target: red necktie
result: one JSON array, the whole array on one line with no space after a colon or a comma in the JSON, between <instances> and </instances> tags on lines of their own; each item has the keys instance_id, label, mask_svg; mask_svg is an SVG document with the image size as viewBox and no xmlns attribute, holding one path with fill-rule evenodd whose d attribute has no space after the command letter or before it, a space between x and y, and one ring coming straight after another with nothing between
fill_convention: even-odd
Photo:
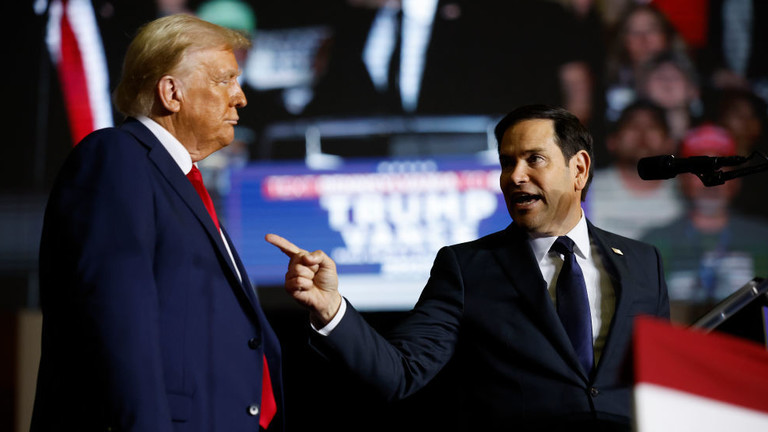
<instances>
[{"instance_id":1,"label":"red necktie","mask_svg":"<svg viewBox=\"0 0 768 432\"><path fill-rule=\"evenodd\" d=\"M73 31L67 15L67 0L62 0L63 9L61 20L61 57L58 70L66 107L70 122L71 135L74 146L89 133L94 130L94 122L89 97L84 66L76 35Z\"/></svg>"},{"instance_id":2,"label":"red necktie","mask_svg":"<svg viewBox=\"0 0 768 432\"><path fill-rule=\"evenodd\" d=\"M193 164L192 169L187 175L188 178L196 190L203 202L217 229L219 228L219 223L212 200L204 185L201 173L195 164Z\"/></svg>"},{"instance_id":3,"label":"red necktie","mask_svg":"<svg viewBox=\"0 0 768 432\"><path fill-rule=\"evenodd\" d=\"M263 384L262 389L262 409L259 424L263 429L267 429L277 410L276 402L273 393L272 384L267 362L266 355L263 358L263 373L262 380Z\"/></svg>"},{"instance_id":4,"label":"red necktie","mask_svg":"<svg viewBox=\"0 0 768 432\"><path fill-rule=\"evenodd\" d=\"M262 395L261 414L259 424L262 428L267 429L277 410L266 356L264 354L263 358ZM216 227L219 228L219 223L212 200L205 187L203 181L202 176L197 166L193 165L191 171L186 175L200 196Z\"/></svg>"}]
</instances>

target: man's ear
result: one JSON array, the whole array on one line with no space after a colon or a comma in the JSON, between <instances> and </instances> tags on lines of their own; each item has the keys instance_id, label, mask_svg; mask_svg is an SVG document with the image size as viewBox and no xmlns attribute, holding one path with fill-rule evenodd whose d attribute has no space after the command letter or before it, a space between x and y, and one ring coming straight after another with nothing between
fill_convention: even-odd
<instances>
[{"instance_id":1,"label":"man's ear","mask_svg":"<svg viewBox=\"0 0 768 432\"><path fill-rule=\"evenodd\" d=\"M179 112L181 105L183 94L180 83L173 75L164 75L158 82L156 88L157 95L160 102L165 109L173 113Z\"/></svg>"},{"instance_id":2,"label":"man's ear","mask_svg":"<svg viewBox=\"0 0 768 432\"><path fill-rule=\"evenodd\" d=\"M591 159L587 151L581 150L571 158L570 164L575 178L574 184L577 190L582 191L586 186L588 181L591 164Z\"/></svg>"}]
</instances>

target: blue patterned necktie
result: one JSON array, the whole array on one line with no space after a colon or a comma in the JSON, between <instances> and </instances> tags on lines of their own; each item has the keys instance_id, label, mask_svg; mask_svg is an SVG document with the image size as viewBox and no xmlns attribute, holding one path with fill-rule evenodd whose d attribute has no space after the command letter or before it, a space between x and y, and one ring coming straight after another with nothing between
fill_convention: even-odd
<instances>
[{"instance_id":1,"label":"blue patterned necktie","mask_svg":"<svg viewBox=\"0 0 768 432\"><path fill-rule=\"evenodd\" d=\"M593 366L592 324L589 304L584 277L581 269L577 262L573 251L574 243L570 238L561 235L552 246L552 250L563 255L564 262L556 283L556 306L557 312L569 337L584 371L589 375Z\"/></svg>"}]
</instances>

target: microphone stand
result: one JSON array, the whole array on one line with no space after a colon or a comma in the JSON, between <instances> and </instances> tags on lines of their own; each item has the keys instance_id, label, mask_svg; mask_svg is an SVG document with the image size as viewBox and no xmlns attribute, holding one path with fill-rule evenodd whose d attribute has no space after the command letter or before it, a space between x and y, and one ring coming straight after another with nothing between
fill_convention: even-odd
<instances>
[{"instance_id":1,"label":"microphone stand","mask_svg":"<svg viewBox=\"0 0 768 432\"><path fill-rule=\"evenodd\" d=\"M726 181L763 171L768 171L768 157L759 152L755 152L746 160L748 161L759 155L764 159L764 162L760 164L732 170L724 172L720 170L708 172L702 172L694 173L702 182L707 187L715 186L724 184Z\"/></svg>"}]
</instances>

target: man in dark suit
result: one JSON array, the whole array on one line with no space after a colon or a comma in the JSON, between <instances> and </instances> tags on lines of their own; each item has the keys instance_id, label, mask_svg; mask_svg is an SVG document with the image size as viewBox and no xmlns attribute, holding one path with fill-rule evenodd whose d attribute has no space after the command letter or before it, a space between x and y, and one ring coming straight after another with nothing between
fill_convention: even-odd
<instances>
[{"instance_id":1,"label":"man in dark suit","mask_svg":"<svg viewBox=\"0 0 768 432\"><path fill-rule=\"evenodd\" d=\"M321 251L310 253L271 233L266 238L290 257L285 288L299 303L309 308L314 329L313 344L330 359L336 359L390 400L404 398L425 386L451 360L457 380L450 386L458 390L460 398L452 401L449 426L465 430L558 430L562 426L589 426L596 430L630 430L630 401L632 380L626 369L634 316L644 314L668 318L669 306L661 259L654 247L601 230L586 221L580 204L585 195L592 172L592 140L577 118L565 110L536 105L521 107L502 119L496 129L501 167L500 184L513 222L507 229L467 243L445 247L439 251L428 282L414 310L385 338L379 335L339 293L334 262ZM570 242L575 243L573 253L557 249L557 244Z\"/></svg>"},{"instance_id":2,"label":"man in dark suit","mask_svg":"<svg viewBox=\"0 0 768 432\"><path fill-rule=\"evenodd\" d=\"M575 31L575 21L558 3L533 0L519 0L511 2L480 0L374 1L346 1L334 10L333 43L329 51L326 70L321 73L315 88L315 97L305 110L307 115L431 114L502 114L512 105L528 100L568 104L577 103L565 76L584 60L584 37ZM393 40L380 46L374 43L376 36L384 38L376 27L386 17L395 22L387 36ZM589 85L581 72L572 72L577 82ZM375 72L374 64L380 62L381 74ZM405 89L416 93L403 99ZM415 63L420 66L411 68L405 65ZM375 61L377 51L382 57ZM423 34L415 32L421 26Z\"/></svg>"},{"instance_id":3,"label":"man in dark suit","mask_svg":"<svg viewBox=\"0 0 768 432\"><path fill-rule=\"evenodd\" d=\"M768 98L768 61L763 54L768 47L768 3L757 0L711 0L704 5L708 13L706 28L706 45L699 50L697 57L702 74L706 79L704 86L706 90L732 88L751 89L764 99Z\"/></svg>"},{"instance_id":4,"label":"man in dark suit","mask_svg":"<svg viewBox=\"0 0 768 432\"><path fill-rule=\"evenodd\" d=\"M129 117L121 127L99 130L86 137L69 155L53 188L46 212L40 250L41 305L44 316L41 360L32 425L32 431L67 430L173 431L232 431L283 430L281 359L279 342L264 315L243 266L226 232L220 226L195 164L232 141L239 108L247 103L237 80L239 72L234 51L250 45L243 35L187 15L176 15L155 20L141 29L127 51L122 79L115 93L116 106Z\"/></svg>"}]
</instances>

